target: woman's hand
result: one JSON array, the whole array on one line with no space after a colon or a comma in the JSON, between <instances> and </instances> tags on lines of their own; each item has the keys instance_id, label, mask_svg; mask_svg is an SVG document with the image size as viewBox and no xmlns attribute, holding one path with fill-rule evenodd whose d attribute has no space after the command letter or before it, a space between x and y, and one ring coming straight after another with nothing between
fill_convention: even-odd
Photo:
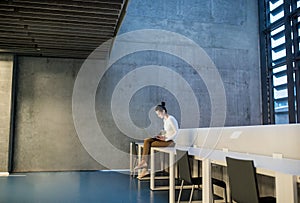
<instances>
[{"instance_id":1,"label":"woman's hand","mask_svg":"<svg viewBox=\"0 0 300 203\"><path fill-rule=\"evenodd\" d=\"M156 138L162 141L165 141L166 137L162 135L157 135Z\"/></svg>"}]
</instances>

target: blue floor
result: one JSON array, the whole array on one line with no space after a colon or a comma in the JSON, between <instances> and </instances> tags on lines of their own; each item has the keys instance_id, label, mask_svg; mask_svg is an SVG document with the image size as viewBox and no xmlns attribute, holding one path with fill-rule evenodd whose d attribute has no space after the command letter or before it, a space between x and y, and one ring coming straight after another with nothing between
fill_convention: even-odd
<instances>
[{"instance_id":1,"label":"blue floor","mask_svg":"<svg viewBox=\"0 0 300 203\"><path fill-rule=\"evenodd\" d=\"M7 177L0 177L0 203L92 203L96 202L103 203L167 203L169 199L169 195L168 191L150 191L150 181L140 181L126 174L112 171L90 171L88 172L49 172L13 174ZM190 190L184 190L182 197L182 200L188 200ZM193 199L201 199L201 191L196 190ZM163 180L165 181L156 182L156 185L168 185L168 180ZM178 191L176 191L176 196L178 195Z\"/></svg>"},{"instance_id":2,"label":"blue floor","mask_svg":"<svg viewBox=\"0 0 300 203\"><path fill-rule=\"evenodd\" d=\"M91 172L50 172L15 174L8 177L0 177L0 203L24 203L33 203L38 202L45 203L49 202L54 203L58 202L67 203L85 202L88 203L92 202L111 203L144 203L148 202L159 203L163 203L168 202L168 191L151 191L149 188L149 181L140 181L127 175L116 172L108 171L93 171Z\"/></svg>"}]
</instances>

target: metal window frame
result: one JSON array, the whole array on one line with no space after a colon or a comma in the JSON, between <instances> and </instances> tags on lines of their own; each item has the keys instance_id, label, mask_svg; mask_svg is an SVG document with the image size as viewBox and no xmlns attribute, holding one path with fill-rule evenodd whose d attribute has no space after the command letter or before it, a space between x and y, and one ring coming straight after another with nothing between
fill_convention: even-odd
<instances>
[{"instance_id":1,"label":"metal window frame","mask_svg":"<svg viewBox=\"0 0 300 203\"><path fill-rule=\"evenodd\" d=\"M299 72L300 61L298 23L297 19L300 15L300 8L297 8L297 0L283 0L284 13L284 17L272 23L270 23L268 4L271 0L258 0L259 12L260 45L261 62L261 77L262 99L262 124L275 124L274 92L273 77L273 70L276 66L272 66L271 43L271 31L283 25L285 26L284 34L285 36L285 46L286 54L285 61L281 65L286 65L287 69L286 71L287 79L288 103L288 111L289 123L300 123L300 70ZM294 52L293 54L292 47L294 47ZM294 73L295 75L295 82L294 79Z\"/></svg>"},{"instance_id":2,"label":"metal window frame","mask_svg":"<svg viewBox=\"0 0 300 203\"><path fill-rule=\"evenodd\" d=\"M294 49L298 51L295 51L294 53L294 57L295 61L294 62L295 64L294 69L295 79L296 97L295 95L296 103L296 123L300 123L300 69L299 71L300 63L299 41L299 37L298 24L300 24L297 19L300 15L300 8L297 8L297 0L292 0L292 11L293 11L292 15L293 29Z\"/></svg>"},{"instance_id":3,"label":"metal window frame","mask_svg":"<svg viewBox=\"0 0 300 203\"><path fill-rule=\"evenodd\" d=\"M274 121L274 112L270 111L270 109L274 109L273 94L273 92L270 85L272 85L272 77L270 77L270 70L269 68L271 64L270 63L271 52L268 48L268 44L270 44L271 40L269 35L267 34L269 29L266 26L270 20L267 15L268 11L266 9L267 0L262 1L258 0L259 5L259 16L260 22L259 20L260 38L260 51L261 57L260 61L261 67L261 80L262 102L262 123L265 124L273 123Z\"/></svg>"}]
</instances>

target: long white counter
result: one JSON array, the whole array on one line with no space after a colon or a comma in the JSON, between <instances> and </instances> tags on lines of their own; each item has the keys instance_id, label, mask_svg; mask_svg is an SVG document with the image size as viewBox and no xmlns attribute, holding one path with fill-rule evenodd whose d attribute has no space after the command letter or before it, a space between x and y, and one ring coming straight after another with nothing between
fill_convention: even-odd
<instances>
[{"instance_id":1,"label":"long white counter","mask_svg":"<svg viewBox=\"0 0 300 203\"><path fill-rule=\"evenodd\" d=\"M277 203L297 202L297 190L296 186L297 182L297 176L300 176L300 160L289 159L285 158L280 158L280 159L267 156L250 154L234 152L225 152L221 150L213 150L200 148L190 147L183 147L177 146L178 149L188 151L189 154L195 156L195 159L202 160L203 194L203 203L212 203L211 178L211 163L215 163L220 164L226 166L225 156L228 156L241 159L245 159L254 160L255 165L259 173L275 176L276 192ZM155 177L154 176L155 172L154 159L154 153L159 152L167 153L169 156L170 177L169 190L169 202L175 202L175 168L176 158L175 156L176 152L176 148L170 147L164 148L156 147L151 148L151 174L150 185L153 186Z\"/></svg>"},{"instance_id":2,"label":"long white counter","mask_svg":"<svg viewBox=\"0 0 300 203\"><path fill-rule=\"evenodd\" d=\"M226 166L225 157L228 156L243 159L250 159L254 161L258 173L260 173L275 177L277 203L297 203L297 177L300 181L300 124L287 124L285 125L267 125L249 126L229 127L207 128L200 128L180 129L176 141L176 148L183 150L187 150L189 154L195 156L195 158L202 161L203 191L203 203L212 203L211 180L211 163L219 164ZM175 197L175 174L174 163L176 162L175 153L175 148L165 148L153 147L151 150L151 180L150 187L154 190L154 173L155 169L154 160L154 153L158 151L169 154L170 180L170 202L174 203ZM141 151L142 145L139 145L139 154Z\"/></svg>"}]
</instances>

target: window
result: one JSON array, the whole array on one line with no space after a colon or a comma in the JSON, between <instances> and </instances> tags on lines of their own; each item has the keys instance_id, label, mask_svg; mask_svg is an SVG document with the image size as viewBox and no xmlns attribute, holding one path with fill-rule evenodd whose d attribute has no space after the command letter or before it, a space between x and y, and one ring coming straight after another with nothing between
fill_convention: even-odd
<instances>
[{"instance_id":1,"label":"window","mask_svg":"<svg viewBox=\"0 0 300 203\"><path fill-rule=\"evenodd\" d=\"M300 82L299 77L300 53L299 49L300 45L299 39L300 23L300 0L259 0L260 37L261 57L261 68L263 108L263 124L300 123Z\"/></svg>"}]
</instances>

